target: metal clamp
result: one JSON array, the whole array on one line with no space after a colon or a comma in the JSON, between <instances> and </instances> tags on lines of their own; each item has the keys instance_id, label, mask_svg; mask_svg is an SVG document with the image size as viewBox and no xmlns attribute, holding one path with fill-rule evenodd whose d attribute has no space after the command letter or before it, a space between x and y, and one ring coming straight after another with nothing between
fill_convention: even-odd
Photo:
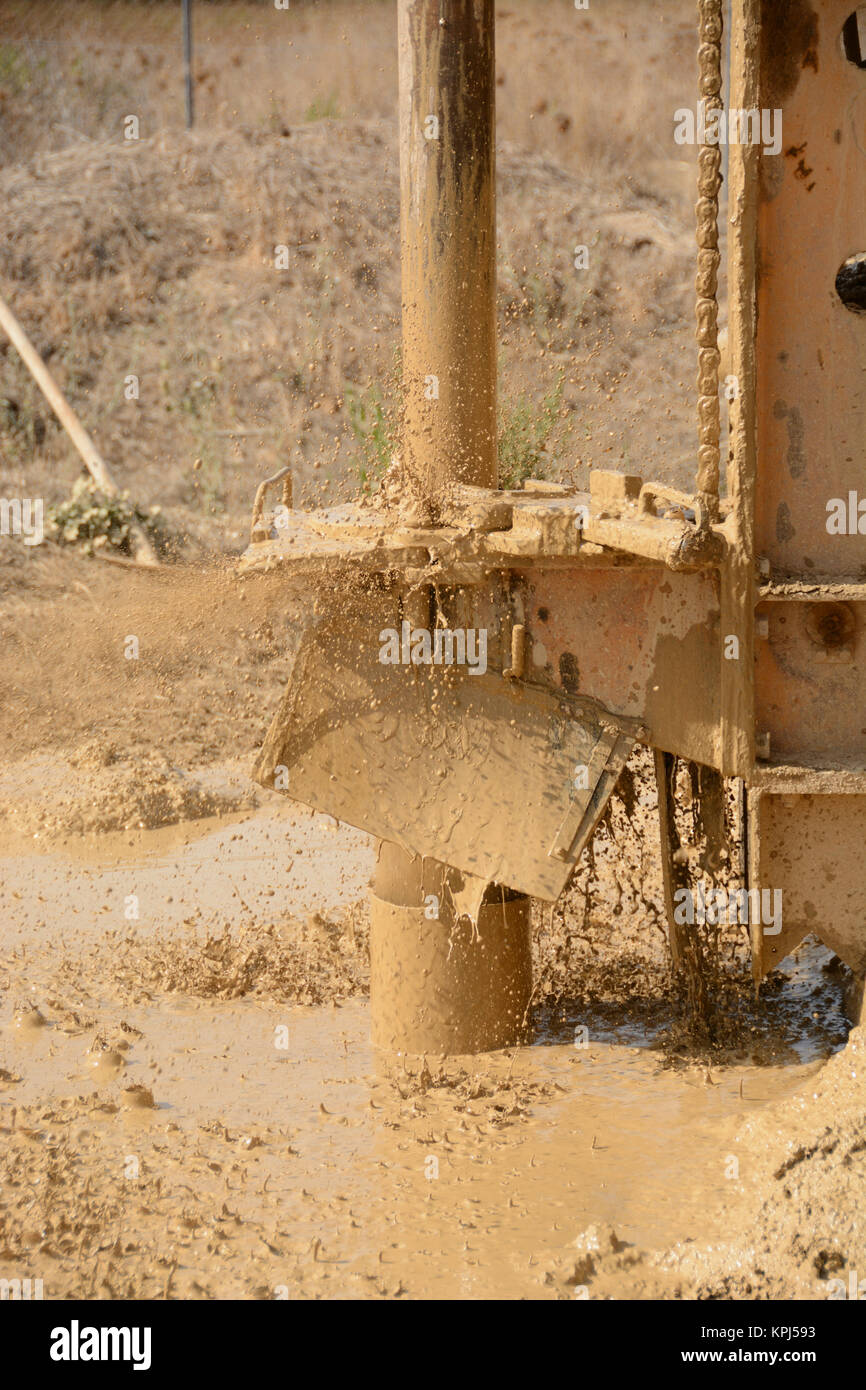
<instances>
[{"instance_id":1,"label":"metal clamp","mask_svg":"<svg viewBox=\"0 0 866 1390\"><path fill-rule=\"evenodd\" d=\"M282 501L284 506L291 508L293 504L292 491L292 472L291 465L286 465L276 473L262 482L257 489L254 500L251 524L250 539L252 545L256 540L256 534L264 509L265 500L268 488L282 481L284 484Z\"/></svg>"}]
</instances>

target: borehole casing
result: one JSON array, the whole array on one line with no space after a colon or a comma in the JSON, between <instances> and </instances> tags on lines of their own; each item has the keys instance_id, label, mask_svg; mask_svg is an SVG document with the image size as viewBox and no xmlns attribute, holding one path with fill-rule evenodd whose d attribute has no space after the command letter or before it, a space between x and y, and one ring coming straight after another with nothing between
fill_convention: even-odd
<instances>
[{"instance_id":1,"label":"borehole casing","mask_svg":"<svg viewBox=\"0 0 866 1390\"><path fill-rule=\"evenodd\" d=\"M529 898L491 884L478 911L477 923L457 915L447 881L457 872L435 861L416 859L394 845L383 846L370 897L371 917L371 992L372 1042L383 1049L418 1054L451 1055L493 1050L527 1041L532 980Z\"/></svg>"}]
</instances>

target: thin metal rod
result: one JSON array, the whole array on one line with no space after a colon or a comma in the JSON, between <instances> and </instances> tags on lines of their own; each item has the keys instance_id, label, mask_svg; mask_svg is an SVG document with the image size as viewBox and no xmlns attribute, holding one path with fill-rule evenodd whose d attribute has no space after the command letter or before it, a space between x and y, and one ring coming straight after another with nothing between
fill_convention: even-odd
<instances>
[{"instance_id":1,"label":"thin metal rod","mask_svg":"<svg viewBox=\"0 0 866 1390\"><path fill-rule=\"evenodd\" d=\"M118 496L119 490L108 466L66 399L8 304L0 296L0 326L16 350L76 449L91 476L106 496ZM150 566L158 565L158 559L146 534L137 522L130 525L130 539L134 555L139 563Z\"/></svg>"},{"instance_id":2,"label":"thin metal rod","mask_svg":"<svg viewBox=\"0 0 866 1390\"><path fill-rule=\"evenodd\" d=\"M192 0L182 0L182 16L185 83L186 117L186 125L188 129L192 129L194 122L194 106L193 79Z\"/></svg>"}]
</instances>

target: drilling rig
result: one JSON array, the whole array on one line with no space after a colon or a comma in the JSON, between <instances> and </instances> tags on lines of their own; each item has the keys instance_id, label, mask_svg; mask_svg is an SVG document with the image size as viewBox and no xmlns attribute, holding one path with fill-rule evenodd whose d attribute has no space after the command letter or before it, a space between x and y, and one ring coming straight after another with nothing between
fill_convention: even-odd
<instances>
[{"instance_id":1,"label":"drilling rig","mask_svg":"<svg viewBox=\"0 0 866 1390\"><path fill-rule=\"evenodd\" d=\"M398 0L402 290L403 443L375 501L277 516L260 487L243 571L279 570L327 595L301 643L289 687L257 759L256 779L377 837L380 849L371 891L371 989L373 1042L405 1052L464 1053L511 1045L525 1037L531 997L530 898L554 903L574 872L636 743L651 749L658 784L661 868L674 962L690 961L690 932L676 921L675 899L703 873L736 874L749 903L766 890L782 895L783 917L769 929L756 912L749 921L755 985L813 932L863 981L866 964L866 158L866 8L852 11L852 0L731 0L727 100L723 102L723 0L698 3L698 104L704 116L697 168L697 359L695 485L691 494L632 474L592 470L587 493L535 480L512 492L497 488L494 0ZM768 110L782 122L779 154L745 137L727 146L728 383L721 393L718 300L722 148L718 133L735 110L742 130ZM677 772L684 767L699 792L695 844L683 843L676 815Z\"/></svg>"}]
</instances>

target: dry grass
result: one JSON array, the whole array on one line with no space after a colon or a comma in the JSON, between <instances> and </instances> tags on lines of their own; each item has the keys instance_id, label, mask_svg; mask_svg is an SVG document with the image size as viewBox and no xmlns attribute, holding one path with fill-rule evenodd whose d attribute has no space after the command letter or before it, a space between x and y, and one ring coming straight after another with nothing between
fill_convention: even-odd
<instances>
[{"instance_id":1,"label":"dry grass","mask_svg":"<svg viewBox=\"0 0 866 1390\"><path fill-rule=\"evenodd\" d=\"M669 153L673 109L695 101L695 7L685 0L611 0L578 13L570 0L509 0L497 5L497 64L499 137L572 169L606 167L640 174L647 161ZM113 0L4 0L0 7L0 89L6 94L0 110L0 145L13 162L84 139L116 139L125 115L138 114L144 136L181 129L184 118L179 5ZM396 0L294 0L286 12L269 3L211 3L195 0L196 112L202 129L247 126L272 132L325 113L351 120L391 119L395 111L396 79ZM40 95L34 100L28 76L35 78Z\"/></svg>"},{"instance_id":2,"label":"dry grass","mask_svg":"<svg viewBox=\"0 0 866 1390\"><path fill-rule=\"evenodd\" d=\"M0 149L0 285L112 465L139 501L165 505L170 525L217 549L241 549L255 482L292 458L305 505L356 490L359 450L346 395L367 399L387 389L399 336L398 198L394 8L391 2L294 5L288 13L263 4L197 5L198 125L192 136L183 132L177 7L134 3L53 5L0 0ZM624 466L687 484L694 440L689 394L694 365L689 285L693 259L689 184L671 137L673 108L692 97L694 47L689 6L608 4L603 15L524 0L499 15L500 326L505 411L538 410L562 379L562 400L548 448L550 470L585 481L587 464ZM68 492L79 464L14 353L0 344L0 491L57 500ZM125 144L121 121L134 112L143 138ZM591 246L591 270L574 272L576 243ZM276 245L291 248L287 271L273 265ZM127 399L130 376L139 378L139 400ZM340 119L304 119L331 109Z\"/></svg>"}]
</instances>

